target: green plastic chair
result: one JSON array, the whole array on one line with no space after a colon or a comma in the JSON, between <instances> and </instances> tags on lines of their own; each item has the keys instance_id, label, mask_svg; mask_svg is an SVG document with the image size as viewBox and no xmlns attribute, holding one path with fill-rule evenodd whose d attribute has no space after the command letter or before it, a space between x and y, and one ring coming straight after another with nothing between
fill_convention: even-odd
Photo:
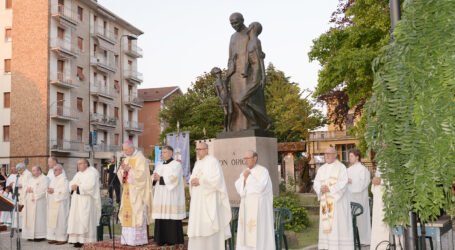
<instances>
[{"instance_id":1,"label":"green plastic chair","mask_svg":"<svg viewBox=\"0 0 455 250\"><path fill-rule=\"evenodd\" d=\"M284 224L289 223L292 219L292 213L289 209L283 208L274 208L274 224L275 238L276 248L277 250L281 250L282 248L282 240L284 241L285 249L288 250L288 245L286 236L284 233Z\"/></svg>"},{"instance_id":2,"label":"green plastic chair","mask_svg":"<svg viewBox=\"0 0 455 250\"><path fill-rule=\"evenodd\" d=\"M232 218L230 223L231 237L225 241L225 248L230 250L234 250L235 248L235 242L236 238L235 237L237 230L238 225L238 221L239 207L231 207Z\"/></svg>"},{"instance_id":3,"label":"green plastic chair","mask_svg":"<svg viewBox=\"0 0 455 250\"><path fill-rule=\"evenodd\" d=\"M362 214L363 214L363 208L361 204L353 202L350 203L351 207L352 221L353 225L354 241L354 249L358 249L361 250L361 247L359 235L359 231L357 225L357 217Z\"/></svg>"},{"instance_id":4,"label":"green plastic chair","mask_svg":"<svg viewBox=\"0 0 455 250\"><path fill-rule=\"evenodd\" d=\"M113 238L110 221L111 220L111 216L115 213L116 209L115 206L107 204L103 205L102 206L102 211L99 224L97 227L97 241L102 241L103 239L103 231L105 226L107 226L109 231L109 235L111 239Z\"/></svg>"}]
</instances>

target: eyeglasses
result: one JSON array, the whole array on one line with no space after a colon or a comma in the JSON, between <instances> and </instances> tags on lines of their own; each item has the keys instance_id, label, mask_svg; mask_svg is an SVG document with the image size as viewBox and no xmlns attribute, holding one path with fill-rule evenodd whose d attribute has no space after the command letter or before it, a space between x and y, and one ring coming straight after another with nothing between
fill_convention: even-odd
<instances>
[{"instance_id":1,"label":"eyeglasses","mask_svg":"<svg viewBox=\"0 0 455 250\"><path fill-rule=\"evenodd\" d=\"M336 154L338 153L324 153L325 155Z\"/></svg>"},{"instance_id":2,"label":"eyeglasses","mask_svg":"<svg viewBox=\"0 0 455 250\"><path fill-rule=\"evenodd\" d=\"M244 157L243 159L246 160L255 158L253 157Z\"/></svg>"},{"instance_id":3,"label":"eyeglasses","mask_svg":"<svg viewBox=\"0 0 455 250\"><path fill-rule=\"evenodd\" d=\"M196 148L196 151L205 150L209 148L207 148Z\"/></svg>"}]
</instances>

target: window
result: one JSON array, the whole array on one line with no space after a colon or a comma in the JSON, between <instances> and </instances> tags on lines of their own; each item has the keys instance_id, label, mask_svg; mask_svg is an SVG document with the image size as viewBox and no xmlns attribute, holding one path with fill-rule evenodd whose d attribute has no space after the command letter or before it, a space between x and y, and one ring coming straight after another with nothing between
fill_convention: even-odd
<instances>
[{"instance_id":1,"label":"window","mask_svg":"<svg viewBox=\"0 0 455 250\"><path fill-rule=\"evenodd\" d=\"M79 6L78 7L78 17L80 21L83 21L83 8Z\"/></svg>"},{"instance_id":2,"label":"window","mask_svg":"<svg viewBox=\"0 0 455 250\"><path fill-rule=\"evenodd\" d=\"M83 112L83 98L78 97L77 100L77 109L79 112Z\"/></svg>"},{"instance_id":3,"label":"window","mask_svg":"<svg viewBox=\"0 0 455 250\"><path fill-rule=\"evenodd\" d=\"M10 108L10 92L5 92L4 95L4 108Z\"/></svg>"},{"instance_id":4,"label":"window","mask_svg":"<svg viewBox=\"0 0 455 250\"><path fill-rule=\"evenodd\" d=\"M118 37L119 31L120 30L116 27L114 27L114 34L117 38Z\"/></svg>"},{"instance_id":5,"label":"window","mask_svg":"<svg viewBox=\"0 0 455 250\"><path fill-rule=\"evenodd\" d=\"M119 108L118 107L114 107L114 117L118 119L119 117Z\"/></svg>"},{"instance_id":6,"label":"window","mask_svg":"<svg viewBox=\"0 0 455 250\"><path fill-rule=\"evenodd\" d=\"M63 39L62 40L64 39L64 35L65 31L63 28L59 27L58 27L57 31L58 31L57 35L59 39Z\"/></svg>"},{"instance_id":7,"label":"window","mask_svg":"<svg viewBox=\"0 0 455 250\"><path fill-rule=\"evenodd\" d=\"M128 137L130 141L133 141L134 137L134 135L129 135Z\"/></svg>"},{"instance_id":8,"label":"window","mask_svg":"<svg viewBox=\"0 0 455 250\"><path fill-rule=\"evenodd\" d=\"M114 80L114 88L118 91L120 91L119 81L118 80Z\"/></svg>"},{"instance_id":9,"label":"window","mask_svg":"<svg viewBox=\"0 0 455 250\"><path fill-rule=\"evenodd\" d=\"M4 59L4 72L6 73L10 73L11 71L11 59Z\"/></svg>"},{"instance_id":10,"label":"window","mask_svg":"<svg viewBox=\"0 0 455 250\"><path fill-rule=\"evenodd\" d=\"M77 128L77 141L82 142L83 130L83 128Z\"/></svg>"},{"instance_id":11,"label":"window","mask_svg":"<svg viewBox=\"0 0 455 250\"><path fill-rule=\"evenodd\" d=\"M95 100L93 103L93 106L94 104L93 108L95 115L97 112L97 108L98 104Z\"/></svg>"},{"instance_id":12,"label":"window","mask_svg":"<svg viewBox=\"0 0 455 250\"><path fill-rule=\"evenodd\" d=\"M93 51L95 56L96 56L97 48L97 44L94 44L94 50Z\"/></svg>"},{"instance_id":13,"label":"window","mask_svg":"<svg viewBox=\"0 0 455 250\"><path fill-rule=\"evenodd\" d=\"M57 72L58 80L63 81L64 81L63 77L64 73L64 61L62 60L57 60Z\"/></svg>"},{"instance_id":14,"label":"window","mask_svg":"<svg viewBox=\"0 0 455 250\"><path fill-rule=\"evenodd\" d=\"M83 38L79 37L78 38L78 47L82 52L83 50Z\"/></svg>"},{"instance_id":15,"label":"window","mask_svg":"<svg viewBox=\"0 0 455 250\"><path fill-rule=\"evenodd\" d=\"M5 0L5 8L7 9L11 9L12 7L12 0Z\"/></svg>"},{"instance_id":16,"label":"window","mask_svg":"<svg viewBox=\"0 0 455 250\"><path fill-rule=\"evenodd\" d=\"M114 141L115 145L119 145L119 134L115 134L114 137Z\"/></svg>"},{"instance_id":17,"label":"window","mask_svg":"<svg viewBox=\"0 0 455 250\"><path fill-rule=\"evenodd\" d=\"M94 17L94 22L96 25L97 18L96 14Z\"/></svg>"},{"instance_id":18,"label":"window","mask_svg":"<svg viewBox=\"0 0 455 250\"><path fill-rule=\"evenodd\" d=\"M118 55L114 55L115 63L116 66L120 65L119 64L119 56Z\"/></svg>"},{"instance_id":19,"label":"window","mask_svg":"<svg viewBox=\"0 0 455 250\"><path fill-rule=\"evenodd\" d=\"M12 29L10 28L6 28L5 31L5 41L9 42L12 41Z\"/></svg>"},{"instance_id":20,"label":"window","mask_svg":"<svg viewBox=\"0 0 455 250\"><path fill-rule=\"evenodd\" d=\"M3 127L3 141L7 142L8 141L10 140L9 135L9 130L10 126L8 125L4 126Z\"/></svg>"},{"instance_id":21,"label":"window","mask_svg":"<svg viewBox=\"0 0 455 250\"><path fill-rule=\"evenodd\" d=\"M77 67L77 76L80 81L82 81L86 78L85 77L83 73L83 68L81 67Z\"/></svg>"}]
</instances>

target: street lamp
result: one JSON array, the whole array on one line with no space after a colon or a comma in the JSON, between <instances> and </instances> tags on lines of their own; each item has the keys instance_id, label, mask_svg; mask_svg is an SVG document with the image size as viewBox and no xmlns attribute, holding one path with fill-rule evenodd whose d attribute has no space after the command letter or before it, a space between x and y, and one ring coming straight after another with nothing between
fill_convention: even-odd
<instances>
[{"instance_id":1,"label":"street lamp","mask_svg":"<svg viewBox=\"0 0 455 250\"><path fill-rule=\"evenodd\" d=\"M120 99L121 103L120 108L120 114L121 134L121 141L123 145L124 138L123 111L124 107L123 106L123 57L122 42L122 38L126 36L129 41L136 40L137 40L137 37L132 35L128 35L122 35L120 38L120 86Z\"/></svg>"}]
</instances>

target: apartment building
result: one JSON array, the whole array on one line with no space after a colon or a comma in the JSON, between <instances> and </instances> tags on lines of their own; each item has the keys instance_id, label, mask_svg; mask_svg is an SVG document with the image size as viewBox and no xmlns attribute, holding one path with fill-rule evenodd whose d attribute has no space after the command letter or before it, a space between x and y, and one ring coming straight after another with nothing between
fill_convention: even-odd
<instances>
[{"instance_id":1,"label":"apartment building","mask_svg":"<svg viewBox=\"0 0 455 250\"><path fill-rule=\"evenodd\" d=\"M10 108L3 107L0 112L9 112L10 119L2 117L0 121L4 123L3 134L7 131L9 142L2 141L0 145L1 149L9 147L9 156L1 156L5 164L14 164L28 157L30 166L36 165L46 166L46 158L50 155L56 156L63 165L69 177L77 171L77 160L82 157L90 158L93 164L99 168L103 162L115 153L121 151L121 144L126 140L132 140L137 146L138 136L143 132L143 125L138 122L138 110L144 105L137 97L137 88L143 81L142 76L137 70L137 59L142 57L142 51L137 45L137 39L143 32L93 0L37 0L33 1L11 0L1 0L11 7L2 9L0 4L0 12L9 10L9 19L1 14L0 23L6 29L12 27L11 40L0 47L0 56L10 60L11 70L1 76L0 81L11 83L0 87L6 98L10 98ZM93 142L93 147L89 146L90 136ZM8 58L7 45L11 53Z\"/></svg>"}]
</instances>

